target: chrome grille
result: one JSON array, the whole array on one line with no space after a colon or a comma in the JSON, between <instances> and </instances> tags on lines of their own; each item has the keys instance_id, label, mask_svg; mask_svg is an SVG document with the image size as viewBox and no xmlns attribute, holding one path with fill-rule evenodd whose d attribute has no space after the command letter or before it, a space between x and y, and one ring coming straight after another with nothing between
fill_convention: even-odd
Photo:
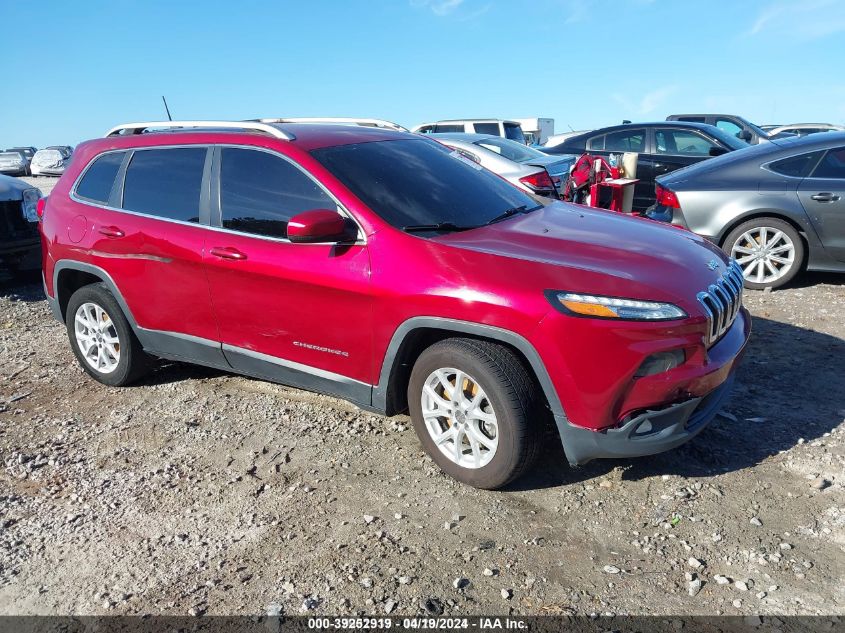
<instances>
[{"instance_id":1,"label":"chrome grille","mask_svg":"<svg viewBox=\"0 0 845 633\"><path fill-rule=\"evenodd\" d=\"M698 293L697 298L702 305L708 318L709 330L706 345L711 345L724 335L733 323L742 305L742 291L744 280L742 269L735 260L731 260L727 270L717 282L711 285L704 291Z\"/></svg>"}]
</instances>

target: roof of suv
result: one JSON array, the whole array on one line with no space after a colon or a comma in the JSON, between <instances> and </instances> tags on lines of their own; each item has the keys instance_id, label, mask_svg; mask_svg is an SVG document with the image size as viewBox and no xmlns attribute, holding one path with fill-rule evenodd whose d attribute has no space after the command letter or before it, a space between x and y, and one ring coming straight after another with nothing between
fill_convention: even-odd
<instances>
[{"instance_id":1,"label":"roof of suv","mask_svg":"<svg viewBox=\"0 0 845 633\"><path fill-rule=\"evenodd\" d=\"M418 135L382 128L362 126L302 123L266 123L231 121L199 121L183 122L168 122L134 123L113 127L105 137L112 140L121 139L148 139L152 137L170 139L173 135L220 134L236 136L269 136L285 142L295 143L297 147L306 151L325 147L383 140L395 140L400 138L419 139ZM151 144L146 140L138 144L146 145ZM132 143L120 144L130 148ZM278 130L279 134L274 134L272 128ZM121 130L130 132L122 135Z\"/></svg>"},{"instance_id":2,"label":"roof of suv","mask_svg":"<svg viewBox=\"0 0 845 633\"><path fill-rule=\"evenodd\" d=\"M744 117L739 116L734 114L714 113L685 113L683 114L673 114L668 116L666 120L672 120L678 117L728 117L738 119L745 120Z\"/></svg>"},{"instance_id":3,"label":"roof of suv","mask_svg":"<svg viewBox=\"0 0 845 633\"><path fill-rule=\"evenodd\" d=\"M507 119L489 118L464 118L462 119L445 119L437 121L437 123L446 123L469 122L498 122L511 123L519 125L519 122L512 120Z\"/></svg>"}]
</instances>

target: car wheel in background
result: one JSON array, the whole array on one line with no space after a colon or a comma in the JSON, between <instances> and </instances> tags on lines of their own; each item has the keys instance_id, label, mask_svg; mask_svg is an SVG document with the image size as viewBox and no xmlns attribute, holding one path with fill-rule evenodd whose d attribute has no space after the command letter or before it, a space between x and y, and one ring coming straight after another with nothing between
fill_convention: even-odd
<instances>
[{"instance_id":1,"label":"car wheel in background","mask_svg":"<svg viewBox=\"0 0 845 633\"><path fill-rule=\"evenodd\" d=\"M409 408L415 430L425 449L442 470L457 480L478 488L497 489L520 476L532 465L537 452L540 421L536 404L536 387L532 377L514 353L501 345L473 339L453 338L436 343L424 351L415 363L408 386Z\"/></svg>"},{"instance_id":2,"label":"car wheel in background","mask_svg":"<svg viewBox=\"0 0 845 633\"><path fill-rule=\"evenodd\" d=\"M134 382L148 371L151 365L151 359L143 350L117 302L109 290L101 283L83 286L71 296L66 313L66 325L72 349L84 370L98 381L111 386L123 386Z\"/></svg>"},{"instance_id":3,"label":"car wheel in background","mask_svg":"<svg viewBox=\"0 0 845 633\"><path fill-rule=\"evenodd\" d=\"M780 219L768 217L760 217L745 222L737 227L728 235L723 244L723 250L737 261L744 271L745 287L750 289L779 288L792 280L802 267L805 253L804 243L797 230L789 223Z\"/></svg>"}]
</instances>

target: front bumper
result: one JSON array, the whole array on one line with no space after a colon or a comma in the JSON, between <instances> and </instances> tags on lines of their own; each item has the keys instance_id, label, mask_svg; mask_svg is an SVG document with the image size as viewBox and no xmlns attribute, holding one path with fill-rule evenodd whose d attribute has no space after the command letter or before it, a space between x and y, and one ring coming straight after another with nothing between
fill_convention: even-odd
<instances>
[{"instance_id":1,"label":"front bumper","mask_svg":"<svg viewBox=\"0 0 845 633\"><path fill-rule=\"evenodd\" d=\"M727 380L706 396L694 398L657 410L644 412L620 427L598 432L573 425L561 415L555 418L568 460L572 465L581 465L597 458L625 458L651 455L670 450L692 439L712 421L731 392L734 374L730 374Z\"/></svg>"},{"instance_id":2,"label":"front bumper","mask_svg":"<svg viewBox=\"0 0 845 633\"><path fill-rule=\"evenodd\" d=\"M554 416L563 447L571 464L582 464L596 458L619 458L649 455L669 450L693 438L711 421L730 393L732 383L750 335L751 325L748 311L742 307L731 327L712 347L705 349L698 333L699 345L688 349L687 362L669 371L629 381L627 375L621 380L604 383L611 389L599 391L589 400L570 398L566 413ZM579 410L572 405L587 402L595 415L582 421L570 413ZM608 424L590 424L596 419L612 422ZM624 347L616 348L616 357L623 355Z\"/></svg>"}]
</instances>

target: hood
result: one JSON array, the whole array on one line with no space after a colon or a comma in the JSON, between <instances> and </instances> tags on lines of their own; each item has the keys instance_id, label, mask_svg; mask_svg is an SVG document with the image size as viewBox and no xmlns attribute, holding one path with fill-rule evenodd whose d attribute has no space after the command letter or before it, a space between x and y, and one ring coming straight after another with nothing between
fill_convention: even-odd
<instances>
[{"instance_id":1,"label":"hood","mask_svg":"<svg viewBox=\"0 0 845 633\"><path fill-rule=\"evenodd\" d=\"M0 175L0 201L18 200L22 199L23 191L33 187L24 181L16 178Z\"/></svg>"},{"instance_id":2,"label":"hood","mask_svg":"<svg viewBox=\"0 0 845 633\"><path fill-rule=\"evenodd\" d=\"M435 238L438 242L461 248L545 265L545 270L538 269L535 280L551 289L650 300L674 301L688 310L696 303L695 295L722 276L729 260L721 250L694 233L669 225L637 217L559 202L555 202L542 209L489 226Z\"/></svg>"}]
</instances>

